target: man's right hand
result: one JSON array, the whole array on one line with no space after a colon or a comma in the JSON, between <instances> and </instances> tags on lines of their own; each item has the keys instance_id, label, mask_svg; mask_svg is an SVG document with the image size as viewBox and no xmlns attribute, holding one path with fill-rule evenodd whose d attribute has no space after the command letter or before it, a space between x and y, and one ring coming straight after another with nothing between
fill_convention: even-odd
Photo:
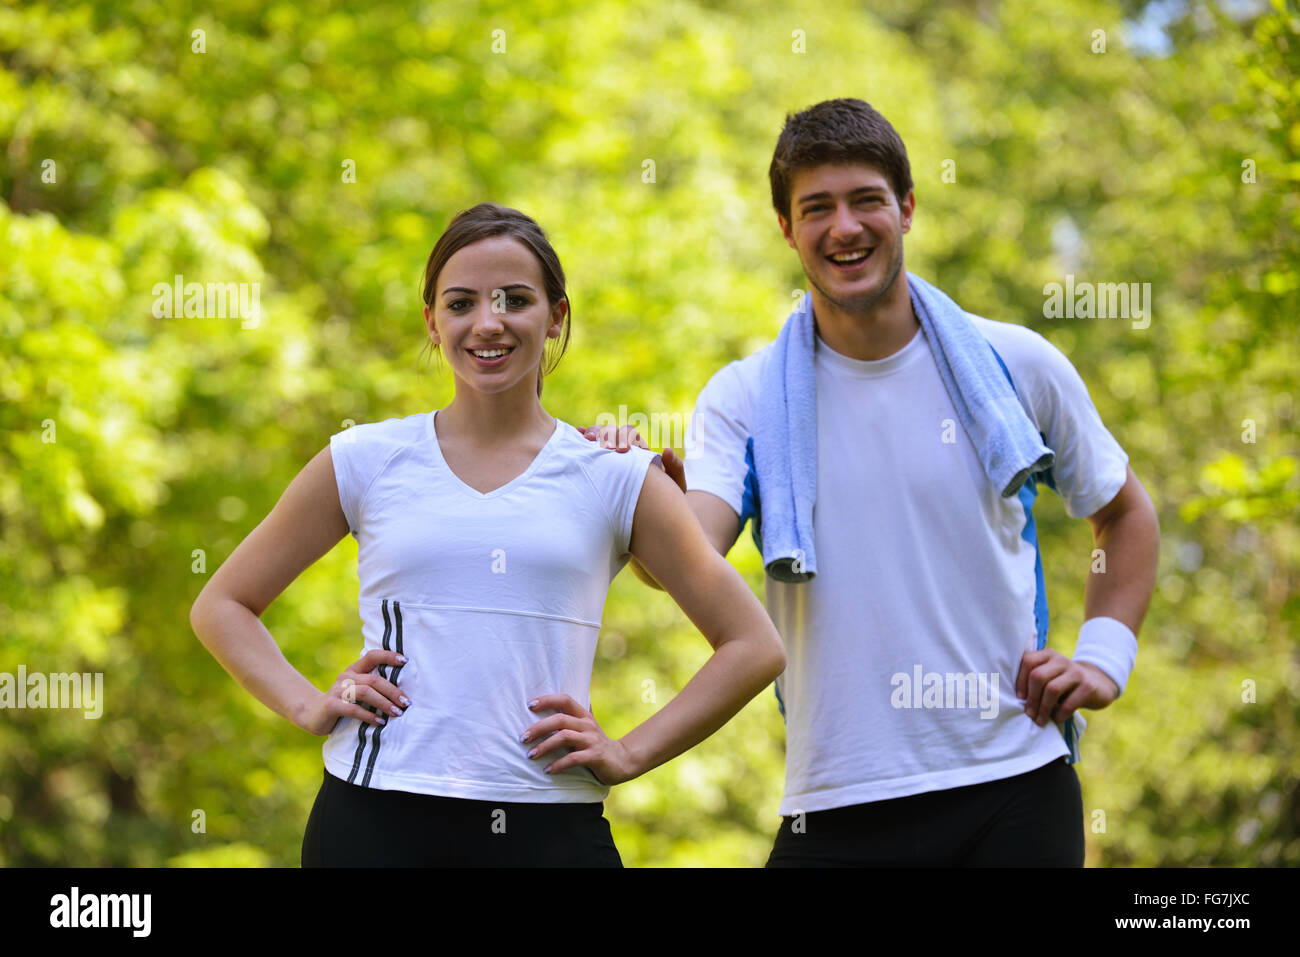
<instances>
[{"instance_id":1,"label":"man's right hand","mask_svg":"<svg viewBox=\"0 0 1300 957\"><path fill-rule=\"evenodd\" d=\"M629 426L618 427L611 425L604 426L592 426L585 429L575 426L582 435L589 440L598 442L602 448L625 452L633 446L650 450L637 430ZM672 447L666 447L661 452L662 469L676 483L684 494L687 490L683 460L677 456Z\"/></svg>"}]
</instances>

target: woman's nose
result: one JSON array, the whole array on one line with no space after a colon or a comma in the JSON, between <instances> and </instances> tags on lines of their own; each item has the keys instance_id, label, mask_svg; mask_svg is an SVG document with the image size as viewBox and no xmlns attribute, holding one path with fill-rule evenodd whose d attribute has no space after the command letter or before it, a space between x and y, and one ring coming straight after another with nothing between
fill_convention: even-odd
<instances>
[{"instance_id":1,"label":"woman's nose","mask_svg":"<svg viewBox=\"0 0 1300 957\"><path fill-rule=\"evenodd\" d=\"M487 337L500 332L504 327L502 314L493 309L493 299L486 299L480 305L475 316L474 330L479 336Z\"/></svg>"}]
</instances>

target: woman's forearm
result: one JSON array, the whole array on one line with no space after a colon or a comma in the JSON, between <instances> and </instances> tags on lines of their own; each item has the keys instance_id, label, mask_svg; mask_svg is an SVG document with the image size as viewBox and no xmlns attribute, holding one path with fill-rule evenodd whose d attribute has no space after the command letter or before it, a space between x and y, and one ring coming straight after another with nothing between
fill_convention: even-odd
<instances>
[{"instance_id":1,"label":"woman's forearm","mask_svg":"<svg viewBox=\"0 0 1300 957\"><path fill-rule=\"evenodd\" d=\"M243 604L232 599L213 599L196 603L191 612L190 621L197 637L224 668L248 691L269 708L297 726L308 731L301 718L322 695L321 691L291 666L258 616Z\"/></svg>"},{"instance_id":2,"label":"woman's forearm","mask_svg":"<svg viewBox=\"0 0 1300 957\"><path fill-rule=\"evenodd\" d=\"M621 742L633 757L639 776L688 750L718 730L784 670L785 660L778 640L774 644L766 635L776 633L764 614L761 621L740 623L742 627L748 625L746 637L724 641L681 691L658 711L623 737Z\"/></svg>"}]
</instances>

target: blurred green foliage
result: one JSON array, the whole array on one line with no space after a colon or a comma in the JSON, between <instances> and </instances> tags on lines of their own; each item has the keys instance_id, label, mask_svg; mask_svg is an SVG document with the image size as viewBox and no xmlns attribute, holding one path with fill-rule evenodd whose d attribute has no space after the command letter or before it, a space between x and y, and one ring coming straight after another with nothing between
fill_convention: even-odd
<instances>
[{"instance_id":1,"label":"blurred green foliage","mask_svg":"<svg viewBox=\"0 0 1300 957\"><path fill-rule=\"evenodd\" d=\"M320 745L244 693L193 637L187 610L208 576L272 506L290 479L342 426L441 407L452 395L446 373L420 367L419 275L434 241L454 212L487 198L526 210L547 228L569 275L575 338L544 394L551 413L583 425L619 408L685 414L710 373L774 337L803 275L777 230L765 174L785 113L836 95L865 97L895 123L910 151L918 203L907 263L975 313L1032 326L1069 355L1158 506L1164 536L1158 585L1130 689L1112 709L1092 715L1081 769L1091 865L1296 864L1300 858L1297 740L1296 319L1300 312L1300 17L1291 6L1189 4L1166 25L1167 51L1138 46L1133 25L1145 5L1097 0L806 5L796 12L778 0L689 3L171 3L0 5L0 626L0 672L104 672L105 712L7 710L0 719L0 864L293 866L321 773ZM761 865L770 847L783 780L783 726L768 692L709 741L611 795L606 812L627 865ZM623 574L610 591L592 695L607 731L622 734L664 703L709 653L672 601ZM358 650L354 542L349 537L276 600L263 619L295 667L324 688ZM1037 507L1057 649L1072 652L1093 543L1050 495ZM1043 318L1044 285L1065 278L1152 283L1153 322ZM261 321L153 317L153 286L179 275L192 282L260 282ZM759 560L745 534L731 556L761 595Z\"/></svg>"}]
</instances>

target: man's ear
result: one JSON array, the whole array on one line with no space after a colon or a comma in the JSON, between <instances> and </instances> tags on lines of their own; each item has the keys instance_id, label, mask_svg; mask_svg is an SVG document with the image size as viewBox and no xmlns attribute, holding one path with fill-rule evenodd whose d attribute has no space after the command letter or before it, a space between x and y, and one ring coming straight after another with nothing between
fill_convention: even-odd
<instances>
[{"instance_id":1,"label":"man's ear","mask_svg":"<svg viewBox=\"0 0 1300 957\"><path fill-rule=\"evenodd\" d=\"M910 190L900 205L900 215L902 232L907 233L910 229L915 207L915 199L914 190Z\"/></svg>"},{"instance_id":2,"label":"man's ear","mask_svg":"<svg viewBox=\"0 0 1300 957\"><path fill-rule=\"evenodd\" d=\"M777 213L778 223L785 239L790 248L798 250L791 232L789 223L782 214Z\"/></svg>"}]
</instances>

